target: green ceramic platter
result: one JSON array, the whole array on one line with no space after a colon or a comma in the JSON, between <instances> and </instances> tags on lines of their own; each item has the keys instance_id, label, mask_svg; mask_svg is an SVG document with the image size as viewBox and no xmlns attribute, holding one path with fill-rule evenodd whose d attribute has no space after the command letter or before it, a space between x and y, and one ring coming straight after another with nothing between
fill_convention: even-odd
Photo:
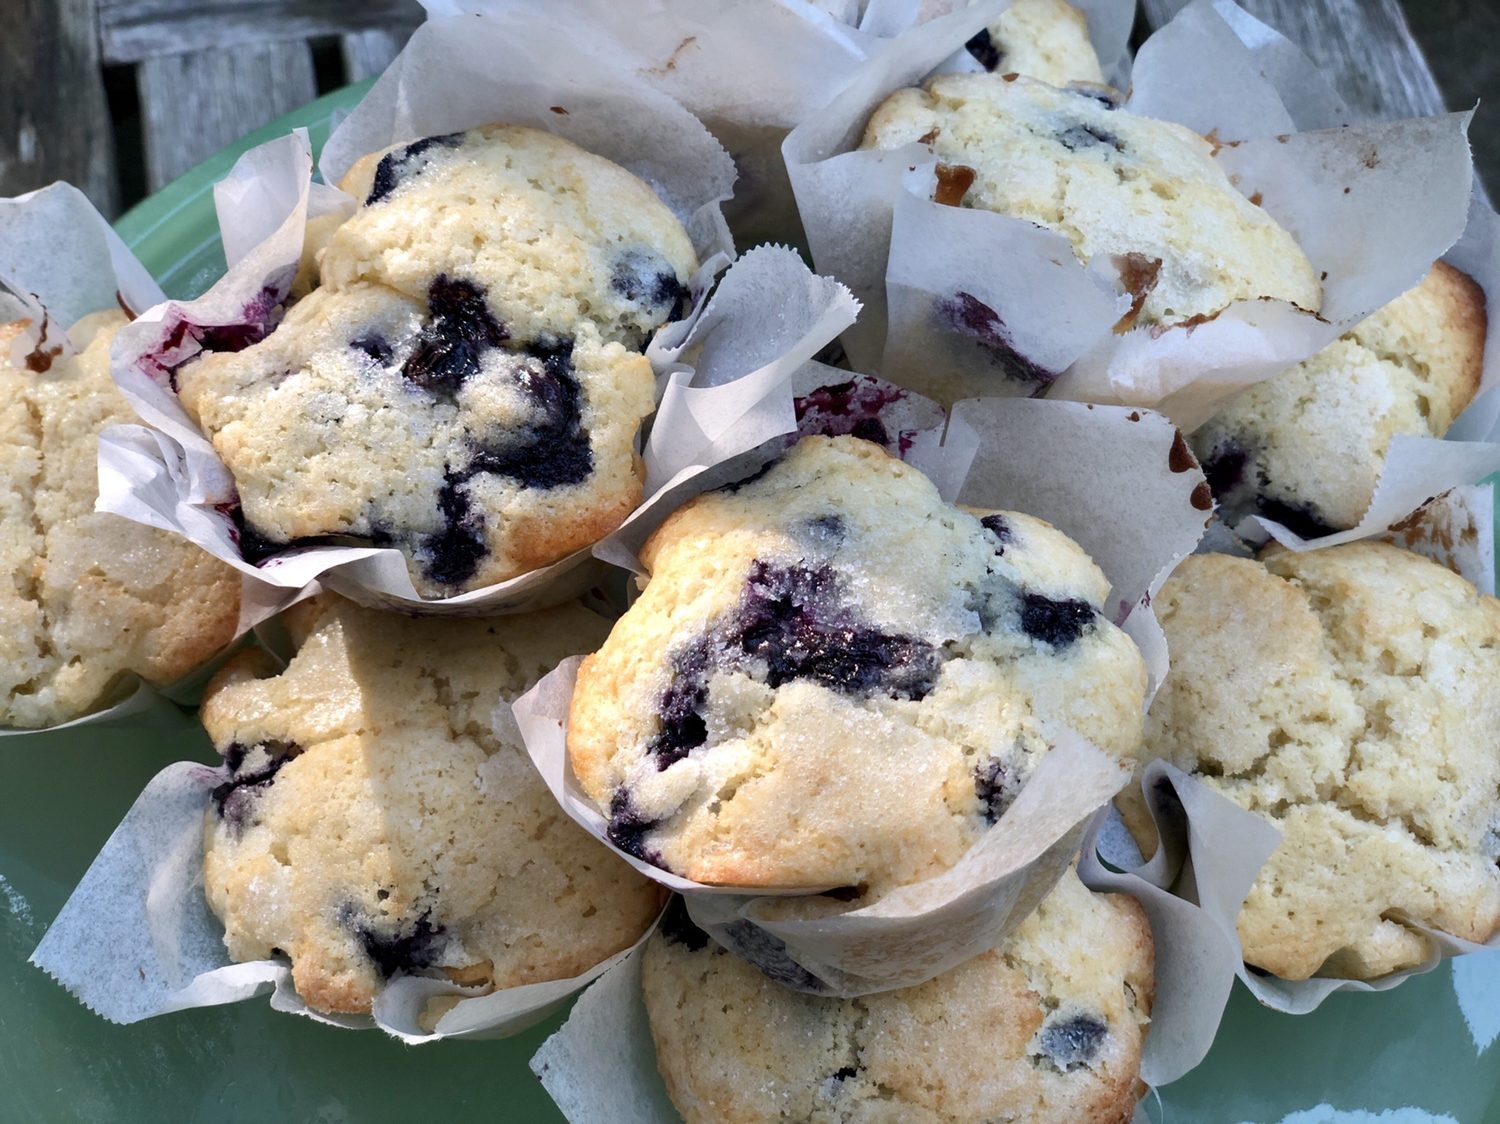
<instances>
[{"instance_id":1,"label":"green ceramic platter","mask_svg":"<svg viewBox=\"0 0 1500 1124\"><path fill-rule=\"evenodd\" d=\"M411 1049L374 1032L349 1032L272 1011L264 1000L174 1014L129 1027L111 1025L91 1014L25 960L91 859L149 778L172 760L213 758L213 750L191 714L167 704L134 719L25 739L0 739L0 1121L294 1121L342 1122L440 1120L556 1121L562 1119L527 1068L529 1057L562 1016L509 1040L447 1042ZM1379 1120L1386 1124L1500 1121L1500 1050L1490 1046L1500 1030L1500 954L1451 962L1384 995L1335 995L1314 1015L1296 1019L1266 1011L1238 987L1206 1063L1147 1104L1153 1120L1173 1122L1296 1122ZM325 141L334 119L357 101L365 86L334 92L245 139L140 204L120 220L118 230L172 297L190 297L206 289L225 267L213 212L211 186L244 150L300 125L309 128L315 147Z\"/></svg>"}]
</instances>

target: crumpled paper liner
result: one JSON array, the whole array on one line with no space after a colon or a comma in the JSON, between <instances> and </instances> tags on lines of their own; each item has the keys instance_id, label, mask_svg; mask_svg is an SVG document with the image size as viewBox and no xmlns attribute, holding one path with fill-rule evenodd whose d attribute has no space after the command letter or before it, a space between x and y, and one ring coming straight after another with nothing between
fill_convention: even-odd
<instances>
[{"instance_id":1,"label":"crumpled paper liner","mask_svg":"<svg viewBox=\"0 0 1500 1124\"><path fill-rule=\"evenodd\" d=\"M94 1012L114 1023L131 1023L172 1011L241 1001L271 991L271 1007L349 1029L378 1028L412 1045L453 1037L504 1037L534 1024L629 953L645 939L575 977L503 989L487 994L437 978L401 975L390 982L376 999L372 1015L327 1015L307 1008L293 988L289 963L278 960L232 963L223 946L223 927L205 903L202 878L203 824L211 790L227 778L226 769L179 761L152 779L100 852L30 958ZM459 999L428 1032L419 1021L426 1002L437 996Z\"/></svg>"},{"instance_id":2,"label":"crumpled paper liner","mask_svg":"<svg viewBox=\"0 0 1500 1124\"><path fill-rule=\"evenodd\" d=\"M161 301L163 293L146 270L80 190L61 182L28 194L0 200L0 320L26 316L32 322L16 341L9 361L22 367L33 350L55 358L72 355L67 329L88 314L117 307L128 315ZM0 727L0 737L34 734L124 719L191 695L204 678L201 669L160 690L133 677L117 685L98 710L57 725L33 729ZM266 615L285 606L286 597L267 600L247 582L242 584L241 613L235 640Z\"/></svg>"},{"instance_id":3,"label":"crumpled paper liner","mask_svg":"<svg viewBox=\"0 0 1500 1124\"><path fill-rule=\"evenodd\" d=\"M1500 932L1484 943L1466 941L1407 918L1391 916L1433 941L1430 957L1420 965L1368 981L1317 977L1299 981L1280 979L1244 964L1237 929L1239 911L1262 866L1281 841L1281 832L1269 821L1215 792L1196 777L1158 759L1142 773L1142 793L1162 841L1151 861L1142 863L1129 834L1116 819L1112 831L1100 826L1085 844L1079 875L1092 888L1129 893L1141 901L1151 919L1158 943L1158 1003L1152 1025L1160 1018L1172 1026L1163 1049L1171 1050L1173 1077L1182 1075L1206 1053L1228 996L1231 975L1238 977L1262 1005L1287 1014L1309 1014L1332 993L1387 991L1411 976L1433 970L1444 957L1500 947ZM1155 1072L1161 1062L1150 1039L1145 1053ZM1176 1071L1177 1064L1190 1058L1191 1063Z\"/></svg>"},{"instance_id":4,"label":"crumpled paper liner","mask_svg":"<svg viewBox=\"0 0 1500 1124\"><path fill-rule=\"evenodd\" d=\"M1094 813L1125 783L1126 774L1116 763L1071 731L1053 730L1054 746L1003 818L949 872L890 892L874 904L818 919L796 916L785 900L808 891L779 893L703 884L669 873L615 849L633 868L684 895L693 918L726 945L763 964L801 967L818 993L850 996L915 985L999 942L1028 914L1072 859L1083 831ZM955 447L972 466L958 496L965 503L1037 513L1085 543L1114 584L1110 602L1130 633L1141 636L1153 687L1165 665L1159 630L1148 611L1132 611L1196 542L1206 517L1203 478L1195 463L1174 453L1182 438L1166 420L1147 412L1065 403L996 400L961 404L954 412ZM568 815L608 846L606 819L580 789L567 761L566 724L580 659L566 661L513 704L511 714L542 777ZM1123 515L1118 500L1100 507L1119 479L1132 479L1134 493ZM1026 459L1030 449L1043 449L1065 472L1039 473Z\"/></svg>"},{"instance_id":5,"label":"crumpled paper liner","mask_svg":"<svg viewBox=\"0 0 1500 1124\"><path fill-rule=\"evenodd\" d=\"M418 50L384 77L329 141L323 170L336 176L353 155L420 132L451 130L467 120L515 119L569 136L645 175L699 235L698 250L707 260L692 284L700 299L691 317L663 329L646 353L658 373L661 399L644 452L648 503L687 466L711 467L730 453L708 439L714 418L760 412L783 367L800 365L855 318L857 305L837 282L815 278L790 251L766 247L747 255L722 277L709 324L697 331L709 282L729 248L718 206L733 176L726 155L690 116L663 96L601 70L580 92L558 77L534 87L544 57L481 82L474 72L497 45L479 34L465 40L450 23L417 39ZM160 304L122 336L114 355L115 377L148 425L111 429L101 443L101 502L118 514L177 531L270 588L298 590L314 580L361 603L406 612L473 614L517 611L566 600L596 584L606 571L587 549L506 582L442 599L418 597L401 554L388 548L296 547L254 566L241 558L227 513L236 498L231 476L166 384L165 372L200 350L200 335L213 342L216 325L260 334L291 285L308 216L350 205L346 196L309 182L311 162L305 135L295 133L248 152L232 174L234 204L221 206L221 217L237 249L251 244L222 281L196 302ZM456 41L469 53L443 57L445 83L423 83L438 63L423 51L457 50ZM712 347L712 371L695 355L710 333L738 343ZM566 115L550 111L564 101L573 107ZM784 308L790 293L802 298L794 309Z\"/></svg>"},{"instance_id":6,"label":"crumpled paper liner","mask_svg":"<svg viewBox=\"0 0 1500 1124\"><path fill-rule=\"evenodd\" d=\"M939 398L1035 392L1036 385L999 376L984 350L942 326L935 310L961 292L994 311L1013 353L1052 375L1051 397L1152 406L1190 430L1234 394L1319 350L1364 316L1411 286L1463 231L1472 174L1463 115L1299 133L1270 78L1256 70L1260 55L1243 46L1210 0L1197 0L1139 51L1126 111L1148 106L1153 114L1216 133L1220 167L1299 240L1316 270L1326 274L1320 316L1271 300L1240 301L1197 327L1112 329L1130 305L1108 260L1079 264L1063 237L1012 216L930 202L936 159L920 144L889 151L857 150L867 116L891 91L920 81L1005 6L1002 0L985 1L910 30L860 68L839 98L790 133L783 150L816 263L845 280L868 312L844 340L854 363ZM1193 77L1205 57L1220 60L1211 97ZM962 375L931 386L927 374L935 365Z\"/></svg>"},{"instance_id":7,"label":"crumpled paper liner","mask_svg":"<svg viewBox=\"0 0 1500 1124\"><path fill-rule=\"evenodd\" d=\"M633 71L643 82L671 97L697 116L731 154L738 176L733 197L724 211L739 243L801 242L800 225L779 147L791 127L828 102L877 42L818 5L801 0L659 0L647 5L601 0L572 0L564 5L541 0L422 0L431 20L476 15L529 50L538 25L565 24L583 40L595 43L605 57Z\"/></svg>"}]
</instances>

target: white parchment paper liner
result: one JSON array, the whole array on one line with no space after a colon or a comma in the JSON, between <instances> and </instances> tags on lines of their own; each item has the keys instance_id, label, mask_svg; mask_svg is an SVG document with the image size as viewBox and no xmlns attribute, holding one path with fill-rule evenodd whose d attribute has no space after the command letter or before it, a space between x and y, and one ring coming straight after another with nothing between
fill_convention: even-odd
<instances>
[{"instance_id":1,"label":"white parchment paper liner","mask_svg":"<svg viewBox=\"0 0 1500 1124\"><path fill-rule=\"evenodd\" d=\"M33 954L30 961L47 972L97 1014L115 1023L130 1023L173 1011L240 1001L271 991L272 1007L352 1030L377 1027L411 1045L452 1037L500 1037L526 1029L629 953L623 951L575 977L482 993L441 978L397 976L378 995L371 1016L327 1015L308 1009L292 987L290 964L278 960L232 963L225 952L222 925L206 905L202 877L203 827L210 791L228 777L226 770L183 761L163 769L148 785L102 849ZM426 1002L436 996L460 998L428 1032L418 1022Z\"/></svg>"},{"instance_id":2,"label":"white parchment paper liner","mask_svg":"<svg viewBox=\"0 0 1500 1124\"><path fill-rule=\"evenodd\" d=\"M0 200L0 320L22 315L32 321L15 344L10 361L20 366L34 349L59 356L72 355L66 331L86 314L119 308L128 314L160 302L163 293L144 267L82 193L70 184L59 183L15 198ZM180 682L158 690L130 675L106 697L116 700L85 715L57 725L33 729L0 726L0 737L33 734L123 719L169 703L165 699L190 697L203 676L193 672ZM241 618L235 639L279 604L267 604L242 582Z\"/></svg>"},{"instance_id":3,"label":"white parchment paper liner","mask_svg":"<svg viewBox=\"0 0 1500 1124\"><path fill-rule=\"evenodd\" d=\"M1133 71L1129 104L1215 134L1224 143L1216 158L1229 176L1298 238L1316 270L1326 274L1320 316L1271 300L1237 301L1209 322L1190 328L1111 330L1129 305L1107 260L1079 264L1064 238L1016 217L930 202L935 158L920 144L884 152L856 149L869 114L890 92L921 80L1005 5L989 0L913 29L865 64L833 103L793 131L783 148L816 263L846 281L868 312L844 339L852 360L904 385L928 392L927 373L935 364L964 373L963 387L932 387L935 396L1035 393L1037 382L999 376L990 352L945 326L940 310L963 293L995 313L1000 345L1055 379L1052 397L1153 406L1190 430L1232 394L1312 354L1376 308L1411 286L1464 229L1472 172L1462 115L1299 133L1277 90L1209 0L1198 0L1142 48ZM1217 60L1212 96L1194 78L1204 58Z\"/></svg>"},{"instance_id":4,"label":"white parchment paper liner","mask_svg":"<svg viewBox=\"0 0 1500 1124\"><path fill-rule=\"evenodd\" d=\"M1032 909L1072 859L1089 819L1126 780L1122 769L1075 733L1050 731L1055 748L1042 762L1012 807L954 868L944 874L891 892L877 902L830 918L791 918L777 902L808 890L779 894L692 882L616 850L634 868L685 896L695 921L733 949L825 993L850 996L918 984L1003 939ZM976 506L1027 511L1049 519L1089 548L1115 586L1109 604L1144 650L1155 684L1166 658L1154 618L1134 608L1197 541L1206 516L1202 473L1172 454L1181 437L1163 417L1143 411L1012 399L960 403L949 427L963 458L973 463L958 499ZM607 845L606 818L585 796L567 764L566 726L579 660L567 661L516 702L512 713L534 762L567 814ZM1113 488L1120 479L1131 479L1136 492L1123 514ZM1056 474L1036 470L1040 463L1063 465ZM1034 450L1045 450L1045 458L1027 460Z\"/></svg>"},{"instance_id":5,"label":"white parchment paper liner","mask_svg":"<svg viewBox=\"0 0 1500 1124\"><path fill-rule=\"evenodd\" d=\"M520 68L484 79L465 68L493 64L480 47L498 47L484 36L460 37L456 24L489 24L472 18L432 25L335 133L323 158L326 173L337 176L351 156L418 133L452 130L466 121L518 120L565 135L622 162L650 180L699 236L697 246L706 261L693 283L700 302L688 319L665 329L646 351L660 377L661 402L645 450L648 502L690 466L711 467L732 453L709 440L718 418L766 413L762 398L775 390L782 370L797 367L852 321L858 306L838 283L815 278L790 251L762 247L726 273L712 305L712 335L736 342L713 347L708 371L682 361L689 338L695 349L711 329L692 335L712 273L724 262L728 243L718 207L733 174L723 150L680 106L626 78L598 72L580 89ZM351 204L338 192L309 182L310 160L305 135L293 134L248 152L232 174L234 206L221 206L221 221L237 246L252 245L221 282L195 303L158 305L123 341L114 355L116 378L148 425L113 430L101 447L102 494L111 511L180 532L255 579L277 588L302 588L313 580L365 604L411 612L493 613L525 609L573 597L597 582L604 571L588 549L510 581L443 599L420 599L399 553L385 548L296 547L255 566L241 558L224 507L235 502L233 480L166 385L162 372L200 349L193 328L176 351L161 349L180 324L228 325L260 334L291 283L309 215ZM448 99L433 102L431 52L459 48L466 52L445 57Z\"/></svg>"},{"instance_id":6,"label":"white parchment paper liner","mask_svg":"<svg viewBox=\"0 0 1500 1124\"><path fill-rule=\"evenodd\" d=\"M725 212L741 246L768 241L800 241L800 225L779 147L786 132L831 99L876 41L807 0L656 0L649 4L620 3L616 0L570 0L565 5L545 0L422 0L433 20L464 14L478 15L529 51L536 23L568 24L568 34L594 46L602 56L631 70L650 86L674 98L699 118L732 155L739 178Z\"/></svg>"}]
</instances>

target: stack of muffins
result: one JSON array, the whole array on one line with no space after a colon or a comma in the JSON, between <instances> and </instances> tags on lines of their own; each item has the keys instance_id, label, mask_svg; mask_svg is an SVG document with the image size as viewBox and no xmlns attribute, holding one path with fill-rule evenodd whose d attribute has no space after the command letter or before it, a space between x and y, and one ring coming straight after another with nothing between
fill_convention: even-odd
<instances>
[{"instance_id":1,"label":"stack of muffins","mask_svg":"<svg viewBox=\"0 0 1500 1124\"><path fill-rule=\"evenodd\" d=\"M285 958L301 999L323 1013L369 1013L392 978L432 975L477 993L575 977L642 940L642 992L666 1089L686 1120L1120 1120L1134 1113L1154 991L1152 933L1136 901L1089 891L1071 869L1005 942L916 987L853 998L831 995L756 939L711 939L674 899L564 815L531 764L508 705L569 656L584 655L570 711L568 763L618 849L649 867L704 883L784 893L809 917L856 908L950 868L1002 818L1064 725L1130 768L1162 757L1279 827L1284 837L1244 904L1238 926L1247 964L1284 978L1372 979L1428 960L1433 930L1480 942L1500 931L1500 604L1432 561L1379 543L1187 558L1156 599L1172 667L1148 712L1145 661L1105 611L1110 582L1076 542L1031 515L952 506L921 473L861 437L809 435L757 475L692 500L661 525L640 553L650 581L613 622L578 603L488 619L409 618L321 594L284 614L294 650L283 666L257 648L233 655L205 689L200 716L225 765L204 818L204 890L234 961ZM642 352L658 328L682 316L696 259L688 234L648 183L550 133L496 122L370 154L340 184L358 203L349 219L316 229L300 294L265 340L182 366L174 389L235 480L245 560L327 543L395 547L426 598L475 590L555 562L618 528L643 496L638 434L653 408L654 375ZM928 145L939 159L938 201L1019 216L1065 235L1080 260L1120 260L1131 325L1193 325L1238 300L1274 297L1316 312L1321 285L1296 240L1227 180L1202 136L1117 109L1078 12L1060 0L1022 0L968 46L984 72L941 76L892 96L869 119L865 146ZM236 634L238 578L183 539L93 511L96 435L129 411L108 378L108 344L124 317L107 313L72 328L75 355L2 366L8 491L0 522L6 564L3 724L51 726L108 705L131 675L165 685L221 652ZM1478 391L1486 329L1483 291L1439 262L1421 283L1312 358L1242 394L1190 438L1228 521L1258 513L1308 537L1357 525L1395 435L1441 436ZM1136 788L1120 807L1147 852L1155 843Z\"/></svg>"}]
</instances>

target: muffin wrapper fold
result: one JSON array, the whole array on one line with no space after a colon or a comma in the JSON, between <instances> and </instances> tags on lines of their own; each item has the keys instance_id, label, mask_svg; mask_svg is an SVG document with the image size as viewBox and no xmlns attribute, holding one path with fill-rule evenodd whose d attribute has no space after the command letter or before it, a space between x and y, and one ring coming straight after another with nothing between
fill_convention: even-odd
<instances>
[{"instance_id":1,"label":"muffin wrapper fold","mask_svg":"<svg viewBox=\"0 0 1500 1124\"><path fill-rule=\"evenodd\" d=\"M652 88L675 99L701 120L732 156L738 176L733 198L725 204L725 214L739 244L801 240L795 203L780 152L781 141L792 127L829 101L878 41L805 0L657 0L649 5L619 3L614 0L571 0L566 6L542 0L422 0L433 25L467 16L465 27L479 19L522 44L535 42L537 23L566 24L568 35L588 44L603 58L631 70Z\"/></svg>"},{"instance_id":2,"label":"muffin wrapper fold","mask_svg":"<svg viewBox=\"0 0 1500 1124\"><path fill-rule=\"evenodd\" d=\"M1234 32L1255 22L1228 3L1196 0L1138 51L1124 113L1138 109L1218 136L1216 160L1240 190L1252 196L1300 241L1316 272L1326 273L1318 315L1277 300L1236 301L1207 323L1154 330L1143 327L1112 331L1131 303L1106 258L1082 265L1063 236L1016 217L930 202L937 159L921 144L882 152L857 149L868 116L891 92L919 82L1005 7L1003 0L985 1L907 31L860 68L836 100L794 129L782 147L817 267L843 278L868 311L844 341L855 364L935 397L1035 394L1037 385L1000 375L983 349L946 326L939 309L962 293L996 313L1014 352L1036 369L1054 374L1051 397L1154 407L1190 431L1233 394L1317 352L1360 319L1413 285L1464 230L1472 172L1464 114L1336 129L1304 112L1302 122L1286 107L1275 81L1298 93L1317 85L1280 50L1246 48ZM932 366L946 366L964 376L958 391L928 385Z\"/></svg>"},{"instance_id":3,"label":"muffin wrapper fold","mask_svg":"<svg viewBox=\"0 0 1500 1124\"><path fill-rule=\"evenodd\" d=\"M1206 1053L1227 997L1230 973L1238 977L1262 1005L1287 1014L1309 1014L1332 993L1387 991L1412 976L1432 970L1446 957L1500 947L1500 932L1483 944L1464 940L1404 917L1391 918L1431 940L1430 955L1421 965L1368 981L1317 977L1294 982L1251 970L1244 962L1236 928L1241 906L1266 860L1280 843L1282 834L1273 824L1213 790L1196 777L1160 760L1151 763L1142 774L1143 794L1164 842L1149 862L1142 862L1122 824L1112 831L1098 825L1085 846L1079 874L1091 887L1128 893L1142 901L1156 933L1158 912L1169 915L1192 907L1211 922L1201 948L1158 944L1159 985L1167 982L1173 990L1159 994L1157 1013L1198 1036L1199 1058ZM1181 1004L1184 1014L1162 1011L1161 1004L1170 997ZM1197 993L1185 984L1195 977L1208 993ZM1163 959L1172 975L1164 981L1160 976Z\"/></svg>"},{"instance_id":4,"label":"muffin wrapper fold","mask_svg":"<svg viewBox=\"0 0 1500 1124\"><path fill-rule=\"evenodd\" d=\"M573 73L562 41L555 56L527 46L527 62L499 71L490 51L510 60L516 43L475 34L466 40L452 22L419 32L416 54L404 55L330 139L323 170L336 177L354 156L396 141L500 118L547 128L621 161L652 184L694 233L703 264L692 285L698 303L687 320L665 327L646 352L659 376L660 405L644 451L650 504L660 485L691 464L710 467L725 454L695 425L677 425L683 419L768 415L758 395L775 387L781 367L801 365L854 319L858 306L840 284L815 277L787 250L764 249L732 267L719 283L723 294L706 307L703 300L730 247L718 206L731 190L733 170L723 150L681 106L598 63L586 85L559 76ZM419 598L399 552L371 547L295 547L253 566L241 558L228 513L237 499L232 477L167 385L166 373L192 357L219 326L259 335L270 328L295 274L308 217L353 206L346 195L310 181L311 161L305 134L293 134L246 153L219 192L221 226L232 257L229 273L197 302L159 304L121 336L112 358L115 377L147 425L114 428L101 443L101 502L107 510L182 533L272 590L301 589L313 581L365 604L408 612L473 614L518 611L568 599L595 585L606 571L589 548L503 583L441 599ZM713 371L698 374L681 360L681 344L709 306L719 333L738 343L715 348ZM435 74L438 46L455 52ZM790 310L782 307L789 291L802 297Z\"/></svg>"},{"instance_id":5,"label":"muffin wrapper fold","mask_svg":"<svg viewBox=\"0 0 1500 1124\"><path fill-rule=\"evenodd\" d=\"M817 892L817 887L781 892L698 884L616 851L637 870L685 896L693 920L761 967L795 965L813 978L807 988L818 994L853 996L919 984L1002 940L1025 918L1073 858L1090 819L1126 781L1126 770L1075 733L1061 729L1048 731L1054 745L1002 819L948 872L890 892L871 905L816 919L795 916L787 898ZM1009 399L959 403L948 426L953 448L971 467L956 497L968 505L1024 511L1048 519L1090 551L1115 586L1108 607L1144 650L1153 687L1166 663L1159 629L1148 610L1137 608L1200 536L1205 517L1202 473L1170 455L1180 435L1161 415L1115 408ZM582 791L567 762L566 728L579 660L568 660L496 719L516 723L544 780L569 816L607 844L606 820ZM1055 476L1036 473L1027 458L1040 452L1066 468ZM1135 490L1124 510L1110 482L1131 478ZM747 942L748 925L761 935Z\"/></svg>"},{"instance_id":6,"label":"muffin wrapper fold","mask_svg":"<svg viewBox=\"0 0 1500 1124\"><path fill-rule=\"evenodd\" d=\"M282 960L231 963L223 943L223 927L205 902L202 869L204 821L213 788L227 779L227 770L182 761L165 768L150 782L100 852L31 957L31 962L48 973L94 1012L114 1023L129 1023L178 1010L235 1002L271 992L271 1007L349 1029L378 1028L410 1045L452 1037L504 1037L533 1025L639 945L640 941L576 977L501 989L487 995L434 977L396 976L376 998L371 1016L327 1015L308 1008L293 989L290 966ZM418 1022L425 1003L441 995L460 999L428 1031Z\"/></svg>"},{"instance_id":7,"label":"muffin wrapper fold","mask_svg":"<svg viewBox=\"0 0 1500 1124\"><path fill-rule=\"evenodd\" d=\"M161 302L162 292L149 273L79 189L62 182L13 198L0 199L0 322L27 317L31 322L6 359L20 367L35 349L59 355L72 355L66 331L88 314L118 308L129 314ZM194 696L204 677L200 670L160 690L137 679L120 684L111 704L64 723L38 729L0 727L0 737L34 735L126 718ZM288 594L268 598L247 580L241 590L241 616L231 648L255 623L288 604Z\"/></svg>"}]
</instances>

